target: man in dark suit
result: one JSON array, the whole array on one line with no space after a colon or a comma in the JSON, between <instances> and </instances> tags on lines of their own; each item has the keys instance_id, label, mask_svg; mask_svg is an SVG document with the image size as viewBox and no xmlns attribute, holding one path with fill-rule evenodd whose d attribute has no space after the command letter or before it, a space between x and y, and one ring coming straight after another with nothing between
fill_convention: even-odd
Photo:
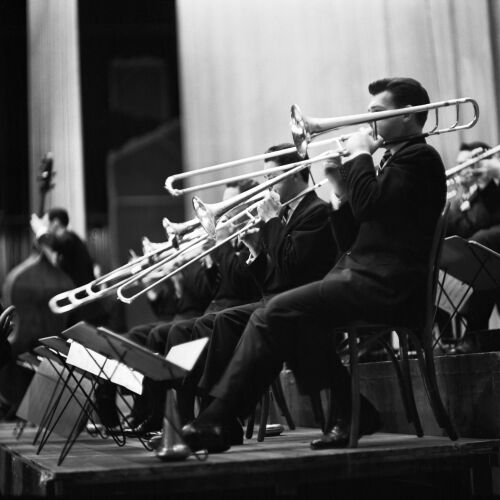
<instances>
[{"instance_id":1,"label":"man in dark suit","mask_svg":"<svg viewBox=\"0 0 500 500\"><path fill-rule=\"evenodd\" d=\"M71 279L76 287L86 284L94 279L93 262L85 245L79 237L72 231L68 229L69 221L69 217L67 211L62 208L53 208L46 213L46 218L39 218L35 213L31 217L31 226L40 245L50 248L55 254L56 262L59 266Z\"/></svg>"},{"instance_id":2,"label":"man in dark suit","mask_svg":"<svg viewBox=\"0 0 500 500\"><path fill-rule=\"evenodd\" d=\"M456 189L457 193L450 201L450 207L447 228L448 235L457 235L477 242L500 254L500 162L497 158L493 157L480 162L470 169L469 174L462 173L461 177L467 186L460 186ZM476 332L488 330L489 320L495 303L499 301L500 295L499 289L484 291L477 291L473 293L468 301L464 315L467 322L467 328L460 344L450 350L449 354L467 354L479 350ZM462 163L476 155L489 149L488 145L482 142L477 141L461 145L457 160L458 164Z\"/></svg>"},{"instance_id":3,"label":"man in dark suit","mask_svg":"<svg viewBox=\"0 0 500 500\"><path fill-rule=\"evenodd\" d=\"M420 135L428 113L423 112L389 118L378 122L378 131L381 137L390 143L391 158L385 161L378 175L370 155L381 145L381 139L376 139L365 129L352 135L345 143L346 161L328 165L332 170L329 174L339 199L333 220L336 230L348 226L349 218L359 223L359 230L351 246L325 278L278 295L251 316L231 361L211 393L214 400L194 421L183 428L184 438L192 449L206 448L214 452L226 450L231 444L229 426L234 416L245 416L252 410L262 393L278 374L284 360L291 367L301 389L308 392L331 386L336 397L337 419L331 432L310 444L315 448L346 446L349 438L350 400L349 374L330 345L329 335L333 328L347 325L354 320L401 323L418 322L420 308L423 303L428 261L435 225L444 206L446 193L444 167L438 153L421 138L406 140L397 138ZM390 78L373 82L368 88L373 98L368 109L373 112L429 103L428 93L417 81L406 78ZM363 397L360 434L374 433L381 426L377 410Z\"/></svg>"},{"instance_id":4,"label":"man in dark suit","mask_svg":"<svg viewBox=\"0 0 500 500\"><path fill-rule=\"evenodd\" d=\"M201 377L199 385L202 394L206 394L220 377L228 363L252 313L264 307L271 297L285 290L322 278L335 262L337 254L329 216L330 207L313 192L294 199L308 188L309 172L307 168L274 185L268 197L259 205L258 212L262 222L260 226L250 230L242 239L249 249L251 256L246 265L261 289L262 300L230 308L215 314L206 315L196 321L190 330L176 329L170 332L166 352L174 345L193 339L204 337L210 338L207 350L202 356L193 372L178 391L178 399L182 401L185 392L191 390ZM289 164L302 160L297 153L293 152L266 160L266 169ZM242 441L242 429L237 421L233 419L231 442L237 443ZM268 153L290 148L292 144L281 144L268 149ZM291 201L286 207L282 205Z\"/></svg>"},{"instance_id":5,"label":"man in dark suit","mask_svg":"<svg viewBox=\"0 0 500 500\"><path fill-rule=\"evenodd\" d=\"M68 229L69 221L68 212L62 208L51 208L43 218L39 218L36 214L32 214L30 224L38 242L42 249L46 253L53 264L59 266L72 281L76 288L95 279L93 261L85 244L76 233ZM95 302L86 305L72 312L68 318L68 326L83 319L96 325L107 324L107 315L100 303Z\"/></svg>"}]
</instances>

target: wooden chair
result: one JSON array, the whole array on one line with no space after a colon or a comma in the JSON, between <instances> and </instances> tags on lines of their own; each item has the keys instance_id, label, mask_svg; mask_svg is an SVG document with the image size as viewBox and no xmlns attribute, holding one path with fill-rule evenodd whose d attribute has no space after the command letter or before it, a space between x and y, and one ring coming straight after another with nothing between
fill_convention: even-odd
<instances>
[{"instance_id":1,"label":"wooden chair","mask_svg":"<svg viewBox=\"0 0 500 500\"><path fill-rule=\"evenodd\" d=\"M457 440L458 436L443 405L438 388L434 362L432 333L436 308L435 303L440 257L445 234L448 206L446 206L439 218L435 229L429 262L429 269L422 326L374 324L364 322L355 322L337 330L347 333L351 379L351 415L349 448L357 447L359 436L360 414L360 385L358 356L360 349L376 342L380 343L389 355L396 370L408 421L413 423L417 436L422 437L423 432L416 406L411 378L408 351L410 342L417 355L420 371L434 415L439 425L452 440ZM399 361L394 350L384 338L387 332L397 332L400 346L400 357ZM327 420L322 431L328 432L334 424L334 395L330 394L330 404ZM317 408L319 395L317 395L315 404Z\"/></svg>"},{"instance_id":2,"label":"wooden chair","mask_svg":"<svg viewBox=\"0 0 500 500\"><path fill-rule=\"evenodd\" d=\"M285 419L290 430L294 430L295 426L286 402L280 379L279 376L264 394L261 399L261 406L259 428L257 437L257 441L261 443L264 439L266 434L266 427L268 422L270 411L270 404L274 404L272 400L273 397L277 405ZM253 435L255 420L255 409L247 423L245 437L249 440Z\"/></svg>"}]
</instances>

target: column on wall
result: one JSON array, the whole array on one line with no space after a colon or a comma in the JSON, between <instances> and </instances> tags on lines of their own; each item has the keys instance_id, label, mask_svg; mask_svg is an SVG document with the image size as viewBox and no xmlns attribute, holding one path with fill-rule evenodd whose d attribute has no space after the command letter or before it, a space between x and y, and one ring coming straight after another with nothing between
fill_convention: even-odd
<instances>
[{"instance_id":1,"label":"column on wall","mask_svg":"<svg viewBox=\"0 0 500 500\"><path fill-rule=\"evenodd\" d=\"M35 211L39 203L39 197L36 179L41 158L48 152L52 152L54 158L55 186L48 199L49 206L60 206L69 210L72 229L81 235L85 236L85 218L80 85L78 24L78 7L77 0L27 0L29 101L30 169L30 180L31 208Z\"/></svg>"}]
</instances>

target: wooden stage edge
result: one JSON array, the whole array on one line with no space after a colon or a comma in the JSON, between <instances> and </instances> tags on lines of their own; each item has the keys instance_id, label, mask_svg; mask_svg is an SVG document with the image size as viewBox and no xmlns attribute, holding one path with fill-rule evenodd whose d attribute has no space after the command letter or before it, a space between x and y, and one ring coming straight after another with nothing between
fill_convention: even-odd
<instances>
[{"instance_id":1,"label":"wooden stage edge","mask_svg":"<svg viewBox=\"0 0 500 500\"><path fill-rule=\"evenodd\" d=\"M459 482L476 473L482 478L491 478L490 467L497 457L500 440L461 439L455 442L443 437L417 437L408 435L379 433L361 439L359 449L313 451L309 447L310 440L319 435L317 429L300 429L285 432L281 437L268 438L262 443L257 443L253 438L223 454L211 455L204 462L193 456L182 462L162 462L132 439L123 447L119 447L110 439L104 440L82 434L61 466L56 466L63 440L56 437L51 439L38 456L32 442L35 429L26 429L21 439L16 440L13 434L14 424L0 424L0 495L72 496L106 496L160 495L164 498L174 498L178 493L189 499L189 494L214 493L230 490L248 491L257 488L269 488L278 496L283 495L292 496L302 485L343 480L348 481L379 477L416 476L431 472L452 472L461 478ZM479 488L490 488L486 483Z\"/></svg>"}]
</instances>

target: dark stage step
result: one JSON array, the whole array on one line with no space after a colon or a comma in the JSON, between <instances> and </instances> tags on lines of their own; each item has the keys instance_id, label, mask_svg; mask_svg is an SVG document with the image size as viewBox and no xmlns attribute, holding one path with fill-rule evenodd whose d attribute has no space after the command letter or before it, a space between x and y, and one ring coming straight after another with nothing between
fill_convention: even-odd
<instances>
[{"instance_id":1,"label":"dark stage step","mask_svg":"<svg viewBox=\"0 0 500 500\"><path fill-rule=\"evenodd\" d=\"M361 485L382 485L387 493L392 481L404 481L405 498L414 498L413 491L448 491L452 498L467 498L473 488L478 492L488 493L491 482L490 461L497 456L500 441L462 439L456 442L440 437L417 438L413 436L381 433L361 439L359 449L312 451L307 444L319 433L310 429L297 429L258 444L254 439L223 454L209 456L205 462L192 457L183 462L163 463L134 440L119 449L111 439L103 440L82 434L61 466L55 465L63 442L58 438L52 438L38 457L32 444L34 429L26 429L19 442L13 438L13 425L3 424L0 428L0 493L4 495L81 496L87 498L119 495L126 498L154 496L161 498L284 498L344 498L344 494L350 493L350 499ZM433 479L437 490L429 489ZM373 498L373 489L369 493Z\"/></svg>"}]
</instances>

